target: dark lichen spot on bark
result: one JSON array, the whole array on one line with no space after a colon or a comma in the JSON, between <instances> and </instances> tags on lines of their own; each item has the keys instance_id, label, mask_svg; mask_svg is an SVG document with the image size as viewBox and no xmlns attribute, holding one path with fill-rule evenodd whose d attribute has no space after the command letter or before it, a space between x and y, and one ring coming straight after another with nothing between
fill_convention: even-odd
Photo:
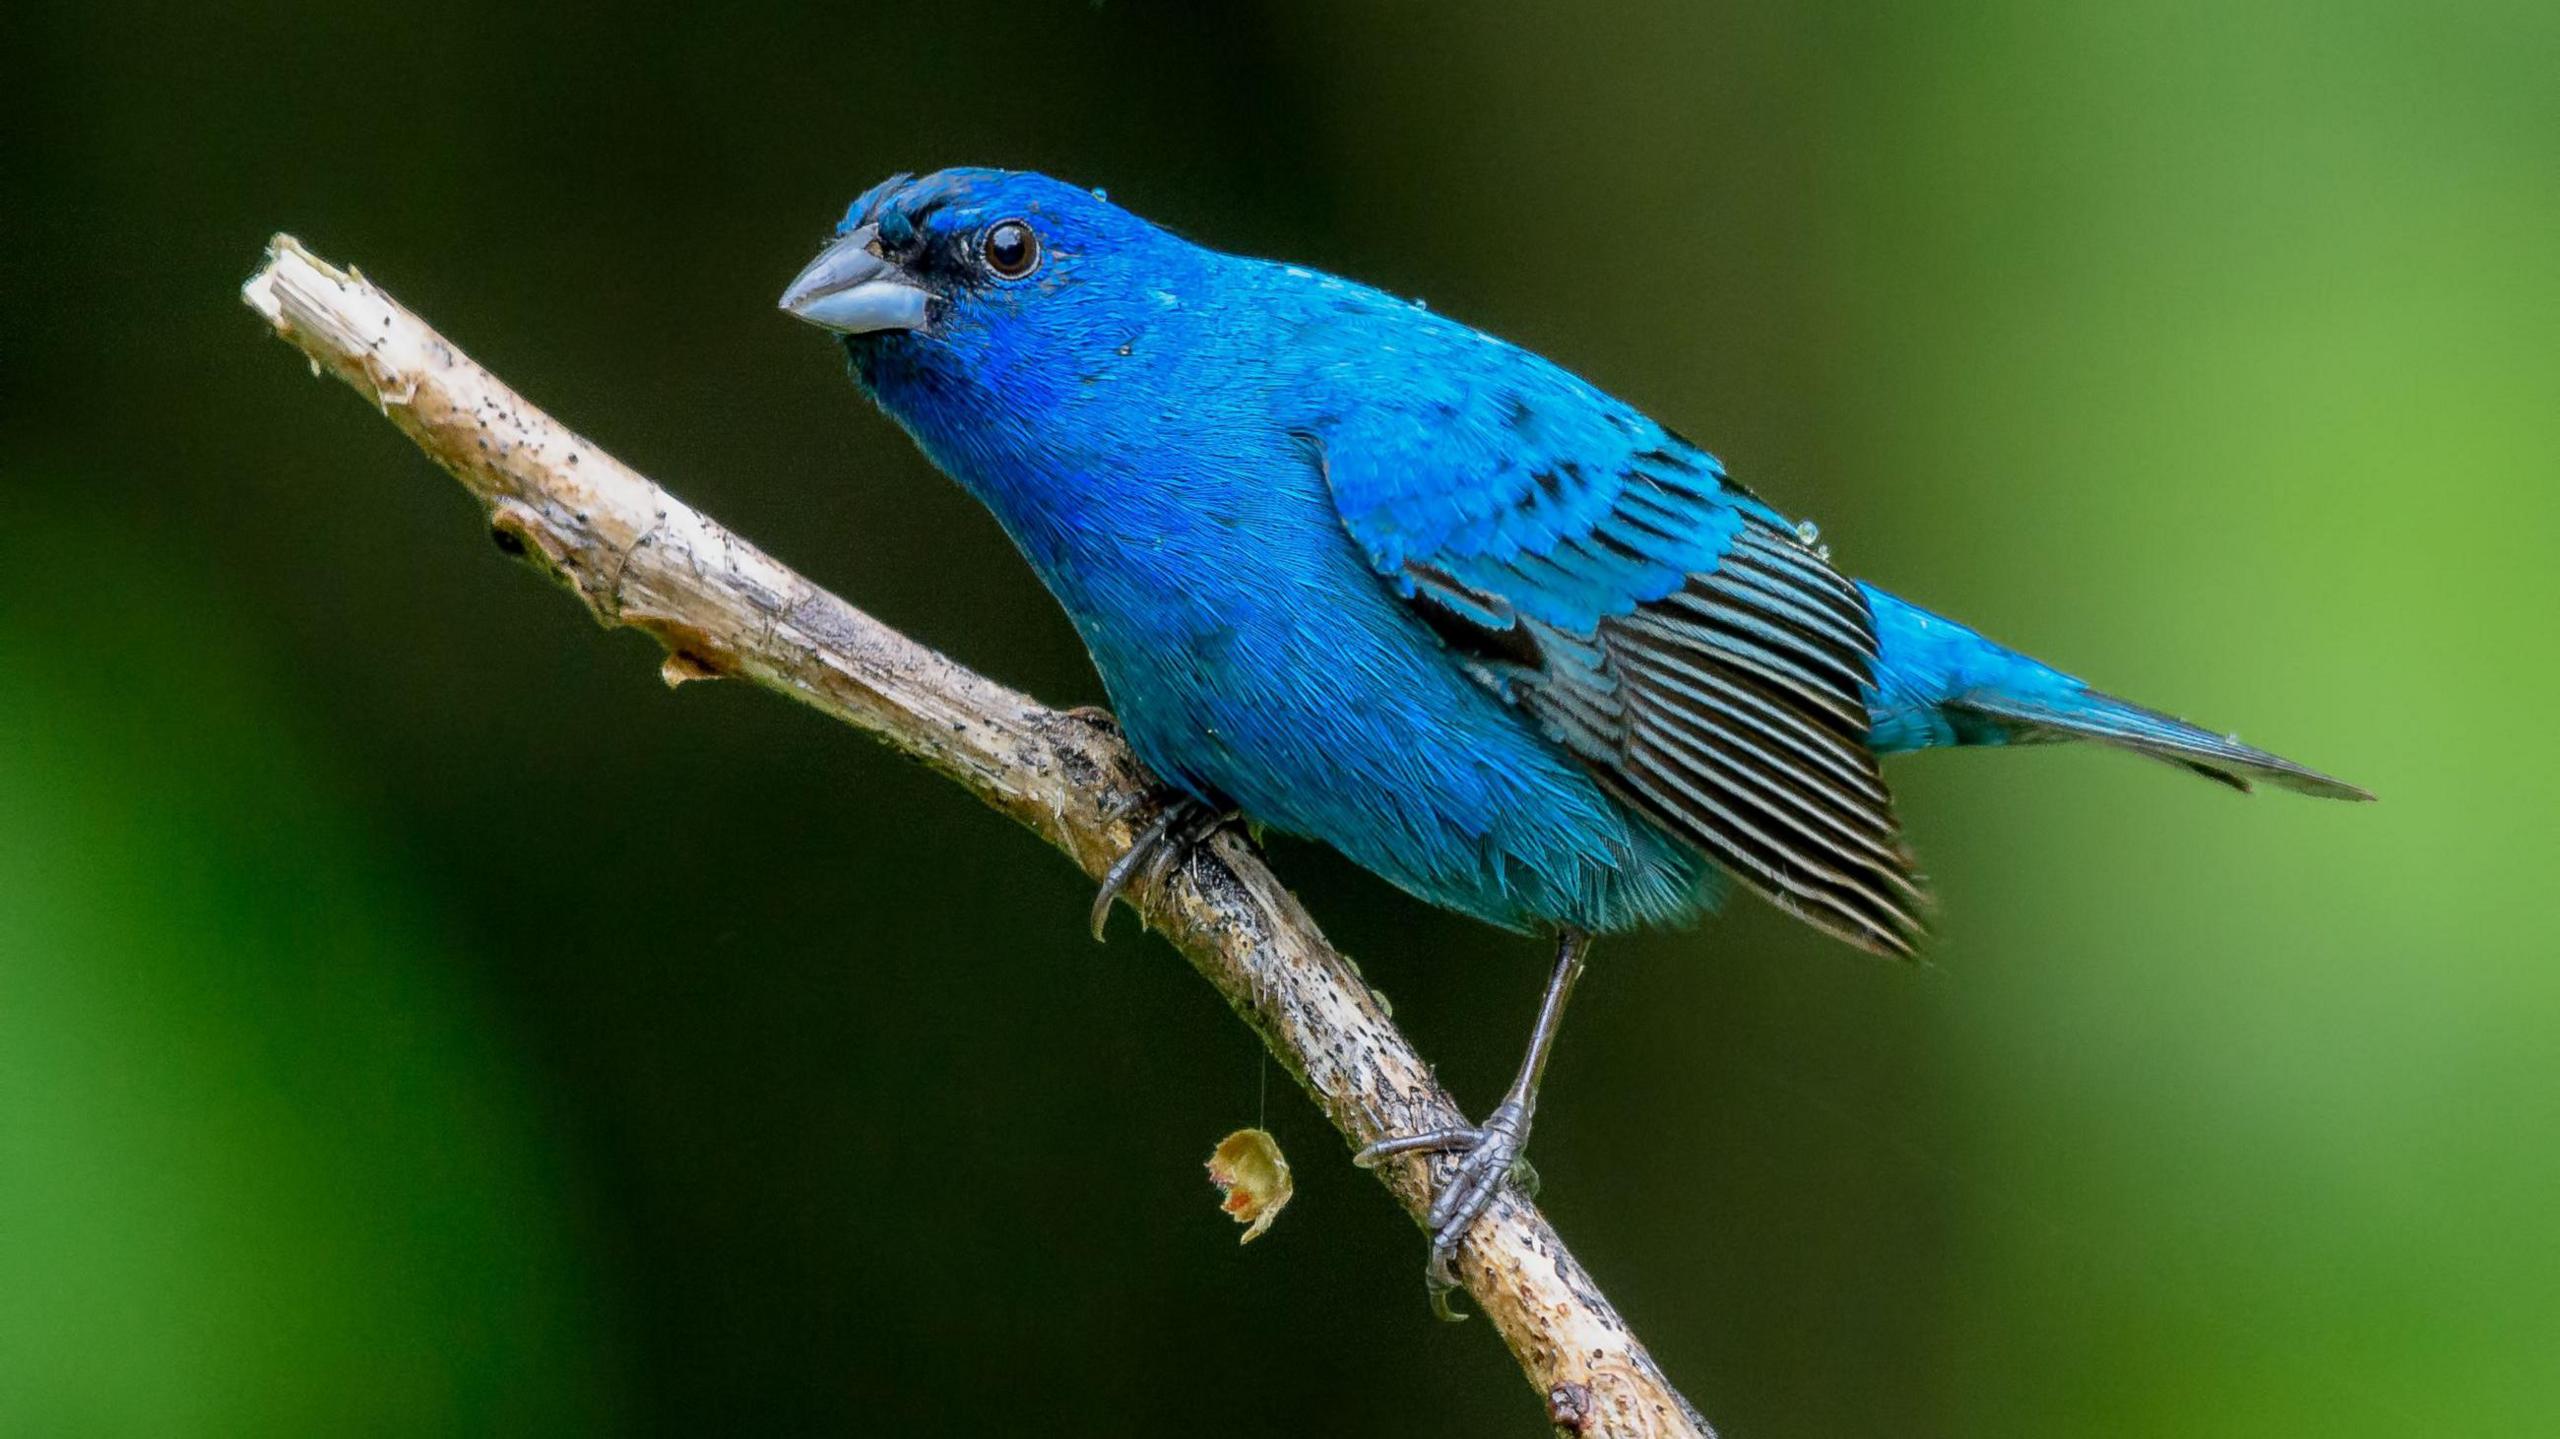
<instances>
[{"instance_id":1,"label":"dark lichen spot on bark","mask_svg":"<svg viewBox=\"0 0 2560 1439\"><path fill-rule=\"evenodd\" d=\"M1552 1385L1547 1394L1548 1419L1560 1432L1579 1436L1595 1413L1595 1400L1589 1386L1569 1380Z\"/></svg>"}]
</instances>

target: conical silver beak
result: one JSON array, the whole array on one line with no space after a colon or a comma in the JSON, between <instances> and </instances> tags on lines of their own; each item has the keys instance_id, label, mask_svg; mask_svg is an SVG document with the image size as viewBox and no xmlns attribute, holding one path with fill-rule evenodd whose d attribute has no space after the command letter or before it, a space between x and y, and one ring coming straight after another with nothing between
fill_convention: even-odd
<instances>
[{"instance_id":1,"label":"conical silver beak","mask_svg":"<svg viewBox=\"0 0 2560 1439\"><path fill-rule=\"evenodd\" d=\"M845 334L917 329L926 322L929 294L876 249L876 226L864 225L843 235L821 252L787 287L779 302L780 309L812 325Z\"/></svg>"}]
</instances>

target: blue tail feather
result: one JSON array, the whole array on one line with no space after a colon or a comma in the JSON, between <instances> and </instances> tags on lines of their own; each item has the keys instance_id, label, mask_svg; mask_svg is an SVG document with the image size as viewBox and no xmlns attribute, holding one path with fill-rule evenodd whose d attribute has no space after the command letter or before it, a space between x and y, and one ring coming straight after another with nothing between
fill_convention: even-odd
<instances>
[{"instance_id":1,"label":"blue tail feather","mask_svg":"<svg viewBox=\"0 0 2560 1439\"><path fill-rule=\"evenodd\" d=\"M1880 655L1868 702L1871 718L1870 746L1881 752L1958 745L1998 745L2074 739L2093 740L2176 765L2246 792L2257 781L2320 797L2370 801L2373 794L2274 754L2094 689L2074 677L1989 641L1972 630L1862 583L1873 614Z\"/></svg>"}]
</instances>

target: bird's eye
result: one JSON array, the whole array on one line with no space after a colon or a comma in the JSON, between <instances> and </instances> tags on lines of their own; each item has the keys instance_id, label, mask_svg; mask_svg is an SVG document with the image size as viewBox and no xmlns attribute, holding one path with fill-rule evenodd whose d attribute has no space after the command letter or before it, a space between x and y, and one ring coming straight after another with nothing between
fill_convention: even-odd
<instances>
[{"instance_id":1,"label":"bird's eye","mask_svg":"<svg viewBox=\"0 0 2560 1439\"><path fill-rule=\"evenodd\" d=\"M984 234L981 244L984 261L994 274L1007 280L1023 278L1036 268L1041 258L1037 235L1028 225L1018 220L1006 220L989 227Z\"/></svg>"}]
</instances>

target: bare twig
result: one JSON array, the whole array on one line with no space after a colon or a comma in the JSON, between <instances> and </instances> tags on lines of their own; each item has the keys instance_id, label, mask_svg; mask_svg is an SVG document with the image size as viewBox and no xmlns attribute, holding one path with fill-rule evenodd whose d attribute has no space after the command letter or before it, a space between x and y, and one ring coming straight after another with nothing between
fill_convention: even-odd
<instances>
[{"instance_id":1,"label":"bare twig","mask_svg":"<svg viewBox=\"0 0 2560 1439\"><path fill-rule=\"evenodd\" d=\"M1158 792L1106 716L1051 710L909 640L793 572L536 409L359 275L338 271L280 235L242 296L285 339L359 392L485 506L495 543L564 584L603 625L640 628L666 648L666 682L738 677L806 703L926 762L1099 876L1132 840ZM1143 915L1223 994L1354 1148L1387 1136L1466 1122L1377 998L1244 840L1226 834L1199 860L1130 896ZM1510 1348L1559 1427L1585 1435L1711 1435L1531 1202L1506 1195L1475 1225L1458 1264L1466 1288ZM1380 1179L1418 1222L1430 1197L1426 1160L1384 1165Z\"/></svg>"}]
</instances>

